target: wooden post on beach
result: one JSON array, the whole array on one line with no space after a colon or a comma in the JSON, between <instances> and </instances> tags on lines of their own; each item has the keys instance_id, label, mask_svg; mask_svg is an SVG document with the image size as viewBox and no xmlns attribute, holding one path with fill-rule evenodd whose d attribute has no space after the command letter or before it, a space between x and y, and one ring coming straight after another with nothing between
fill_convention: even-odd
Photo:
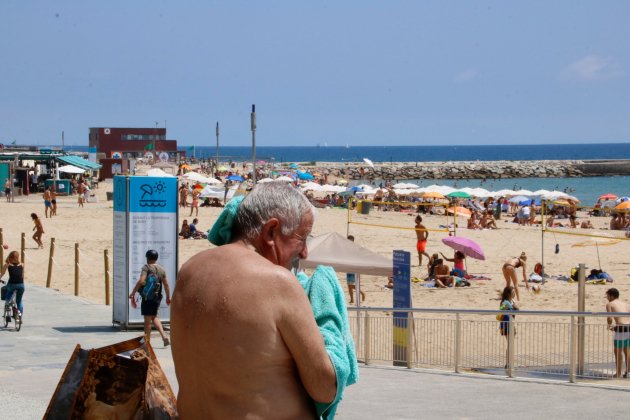
<instances>
[{"instance_id":1,"label":"wooden post on beach","mask_svg":"<svg viewBox=\"0 0 630 420\"><path fill-rule=\"evenodd\" d=\"M79 295L79 244L75 242L75 276L74 291L74 295L77 296Z\"/></svg>"},{"instance_id":2,"label":"wooden post on beach","mask_svg":"<svg viewBox=\"0 0 630 420\"><path fill-rule=\"evenodd\" d=\"M47 276L46 287L49 288L51 287L52 271L53 259L54 255L55 243L55 238L51 238L50 252L49 256L48 269Z\"/></svg>"},{"instance_id":3,"label":"wooden post on beach","mask_svg":"<svg viewBox=\"0 0 630 420\"><path fill-rule=\"evenodd\" d=\"M3 228L0 228L0 265L3 264L4 264L4 247L3 232Z\"/></svg>"},{"instance_id":4,"label":"wooden post on beach","mask_svg":"<svg viewBox=\"0 0 630 420\"><path fill-rule=\"evenodd\" d=\"M23 231L21 234L21 262L24 266L25 264L25 242L26 242L25 238L25 234Z\"/></svg>"},{"instance_id":5,"label":"wooden post on beach","mask_svg":"<svg viewBox=\"0 0 630 420\"><path fill-rule=\"evenodd\" d=\"M104 261L105 283L105 303L108 307L110 304L110 296L109 291L110 285L109 268L108 251L106 248L104 251Z\"/></svg>"},{"instance_id":6,"label":"wooden post on beach","mask_svg":"<svg viewBox=\"0 0 630 420\"><path fill-rule=\"evenodd\" d=\"M577 328L578 326L577 337L578 342L577 345L577 375L584 375L585 343L585 317L581 316L577 316ZM585 264L580 263L578 273L578 312L585 312L585 283L586 279L585 272Z\"/></svg>"}]
</instances>

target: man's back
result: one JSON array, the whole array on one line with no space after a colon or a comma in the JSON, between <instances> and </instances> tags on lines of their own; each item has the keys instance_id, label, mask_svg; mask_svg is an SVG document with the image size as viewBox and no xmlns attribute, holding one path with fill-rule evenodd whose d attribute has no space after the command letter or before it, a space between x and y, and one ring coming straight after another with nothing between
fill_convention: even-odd
<instances>
[{"instance_id":1,"label":"man's back","mask_svg":"<svg viewBox=\"0 0 630 420\"><path fill-rule=\"evenodd\" d=\"M611 312L630 313L630 305L623 301L619 299L615 299L607 304L607 311ZM622 317L616 316L614 317L616 325L630 325L630 317Z\"/></svg>"},{"instance_id":2,"label":"man's back","mask_svg":"<svg viewBox=\"0 0 630 420\"><path fill-rule=\"evenodd\" d=\"M273 264L249 248L235 245L227 245L197 254L182 267L172 305L172 327L173 353L179 385L178 408L183 418L243 418L247 416L266 418L308 418L314 416L313 406L294 360L308 355L295 355L295 343L292 328L293 318L301 318L305 308L312 317L306 296L298 282L286 269ZM306 329L311 334L320 335L313 319Z\"/></svg>"}]
</instances>

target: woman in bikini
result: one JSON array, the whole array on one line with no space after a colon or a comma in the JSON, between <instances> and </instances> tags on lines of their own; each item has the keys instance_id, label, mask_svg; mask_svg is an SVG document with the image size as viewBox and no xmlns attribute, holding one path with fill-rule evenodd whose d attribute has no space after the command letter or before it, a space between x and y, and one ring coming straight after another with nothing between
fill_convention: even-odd
<instances>
[{"instance_id":1,"label":"woman in bikini","mask_svg":"<svg viewBox=\"0 0 630 420\"><path fill-rule=\"evenodd\" d=\"M39 248L44 248L43 243L41 239L44 232L43 227L41 221L35 213L31 213L31 217L34 223L34 226L33 231L35 231L34 235L33 233L33 238L36 242Z\"/></svg>"},{"instance_id":2,"label":"woman in bikini","mask_svg":"<svg viewBox=\"0 0 630 420\"><path fill-rule=\"evenodd\" d=\"M526 263L527 257L525 252L522 252L519 257L514 257L507 260L503 265L502 270L506 283L506 287L512 285L515 291L517 300L520 300L519 292L518 287L518 281L516 271L517 268L522 268L523 280L525 284L527 289L529 290L529 285L527 281L526 267Z\"/></svg>"}]
</instances>

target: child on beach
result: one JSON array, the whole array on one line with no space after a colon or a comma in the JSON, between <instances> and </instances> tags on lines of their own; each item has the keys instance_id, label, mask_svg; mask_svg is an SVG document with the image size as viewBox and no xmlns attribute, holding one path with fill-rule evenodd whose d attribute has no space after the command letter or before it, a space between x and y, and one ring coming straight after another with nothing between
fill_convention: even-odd
<instances>
[{"instance_id":1,"label":"child on beach","mask_svg":"<svg viewBox=\"0 0 630 420\"><path fill-rule=\"evenodd\" d=\"M346 278L348 290L349 295L350 299L349 303L352 304L354 303L355 292L356 282L356 273L346 273ZM362 303L365 299L365 293L359 289L359 291L361 298ZM347 239L354 242L354 235L348 235Z\"/></svg>"},{"instance_id":2,"label":"child on beach","mask_svg":"<svg viewBox=\"0 0 630 420\"><path fill-rule=\"evenodd\" d=\"M31 213L31 217L34 223L34 227L33 229L35 232L33 236L33 238L37 244L39 248L44 248L41 238L44 232L43 227L41 221L35 213Z\"/></svg>"}]
</instances>

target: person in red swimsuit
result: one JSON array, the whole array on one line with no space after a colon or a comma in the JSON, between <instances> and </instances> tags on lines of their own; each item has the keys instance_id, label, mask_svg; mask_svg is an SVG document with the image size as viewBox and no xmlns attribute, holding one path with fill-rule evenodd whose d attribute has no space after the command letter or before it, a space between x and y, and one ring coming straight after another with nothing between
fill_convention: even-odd
<instances>
[{"instance_id":1,"label":"person in red swimsuit","mask_svg":"<svg viewBox=\"0 0 630 420\"><path fill-rule=\"evenodd\" d=\"M418 252L419 262L419 266L422 266L422 255L424 255L428 258L430 258L429 254L426 252L426 248L428 236L428 232L426 228L422 223L422 218L419 214L415 219L415 229L417 237L417 241L416 248Z\"/></svg>"}]
</instances>

